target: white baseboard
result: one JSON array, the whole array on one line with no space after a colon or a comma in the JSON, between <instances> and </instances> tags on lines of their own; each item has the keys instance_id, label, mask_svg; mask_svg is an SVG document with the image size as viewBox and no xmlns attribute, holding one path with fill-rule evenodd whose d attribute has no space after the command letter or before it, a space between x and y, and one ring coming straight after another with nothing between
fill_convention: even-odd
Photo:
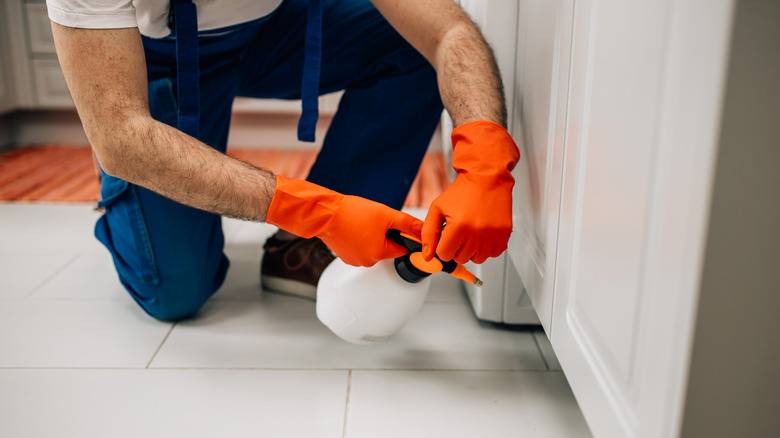
<instances>
[{"instance_id":1,"label":"white baseboard","mask_svg":"<svg viewBox=\"0 0 780 438\"><path fill-rule=\"evenodd\" d=\"M89 144L77 114L75 110L58 110L56 111L19 111L8 115L13 146L20 146L30 144L59 143L80 144Z\"/></svg>"},{"instance_id":2,"label":"white baseboard","mask_svg":"<svg viewBox=\"0 0 780 438\"><path fill-rule=\"evenodd\" d=\"M322 146L322 142L332 119L332 116L321 116L317 124L315 143L301 142L297 140L297 134L298 114L275 114L271 113L233 112L228 140L228 147L259 148L317 149Z\"/></svg>"},{"instance_id":3,"label":"white baseboard","mask_svg":"<svg viewBox=\"0 0 780 438\"><path fill-rule=\"evenodd\" d=\"M13 138L10 127L10 122L9 117L4 116L0 118L0 151L13 147Z\"/></svg>"}]
</instances>

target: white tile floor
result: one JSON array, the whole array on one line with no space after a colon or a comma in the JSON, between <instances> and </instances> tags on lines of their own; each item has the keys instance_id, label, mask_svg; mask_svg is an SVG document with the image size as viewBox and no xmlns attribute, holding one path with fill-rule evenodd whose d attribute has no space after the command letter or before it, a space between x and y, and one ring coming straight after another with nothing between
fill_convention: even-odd
<instances>
[{"instance_id":1,"label":"white tile floor","mask_svg":"<svg viewBox=\"0 0 780 438\"><path fill-rule=\"evenodd\" d=\"M226 220L227 251L233 265L225 285L194 319L176 324L155 321L140 311L120 286L107 253L91 235L97 215L89 206L0 204L0 437L298 437L331 438L434 437L589 437L587 427L545 336L540 330L508 330L476 321L456 280L438 276L422 312L394 338L373 346L354 346L338 339L316 320L314 302L266 293L259 290L258 269L261 243L274 229L265 225Z\"/></svg>"}]
</instances>

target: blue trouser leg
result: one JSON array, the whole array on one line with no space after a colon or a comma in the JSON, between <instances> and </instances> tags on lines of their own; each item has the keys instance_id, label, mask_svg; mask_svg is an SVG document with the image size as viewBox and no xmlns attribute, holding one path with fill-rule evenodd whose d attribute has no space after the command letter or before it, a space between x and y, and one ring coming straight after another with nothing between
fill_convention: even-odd
<instances>
[{"instance_id":1,"label":"blue trouser leg","mask_svg":"<svg viewBox=\"0 0 780 438\"><path fill-rule=\"evenodd\" d=\"M414 179L442 110L434 71L427 62L390 27L367 0L328 0L324 2L323 55L320 92L346 91L308 180L344 193L360 195L400 209ZM145 189L105 175L101 203L107 210L96 226L96 235L112 253L121 282L144 310L158 319L174 320L193 315L222 284L229 264L223 253L224 240L219 216L178 204ZM275 13L266 19L200 38L200 140L224 153L226 147L232 101L235 96L299 99L303 56L306 0L286 0ZM144 39L148 71L150 107L154 118L173 127L177 122L174 42Z\"/></svg>"},{"instance_id":2,"label":"blue trouser leg","mask_svg":"<svg viewBox=\"0 0 780 438\"><path fill-rule=\"evenodd\" d=\"M342 193L365 197L401 209L441 115L442 108L434 68L389 25L368 0L325 0L324 7L322 67L320 89L323 93L340 90L345 92L316 161L306 179ZM252 97L299 98L303 58L306 0L287 0L264 26L262 33L242 61L239 95Z\"/></svg>"}]
</instances>

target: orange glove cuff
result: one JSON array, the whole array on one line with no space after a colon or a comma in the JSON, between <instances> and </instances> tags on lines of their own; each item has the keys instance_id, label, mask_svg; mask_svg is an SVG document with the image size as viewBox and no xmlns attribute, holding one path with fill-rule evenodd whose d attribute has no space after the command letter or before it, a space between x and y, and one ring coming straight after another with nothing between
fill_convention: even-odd
<instances>
[{"instance_id":1,"label":"orange glove cuff","mask_svg":"<svg viewBox=\"0 0 780 438\"><path fill-rule=\"evenodd\" d=\"M324 231L331 220L343 195L312 183L302 180L294 179L276 175L276 190L266 216L266 222L304 238L310 238Z\"/></svg>"},{"instance_id":2,"label":"orange glove cuff","mask_svg":"<svg viewBox=\"0 0 780 438\"><path fill-rule=\"evenodd\" d=\"M494 176L511 173L520 158L519 150L509 133L501 125L488 121L474 121L459 126L453 130L451 135L453 146L453 167L459 173L464 171L474 175Z\"/></svg>"},{"instance_id":3,"label":"orange glove cuff","mask_svg":"<svg viewBox=\"0 0 780 438\"><path fill-rule=\"evenodd\" d=\"M453 166L458 174L451 186L440 195L431 205L422 230L424 258L431 259L435 253L445 260L453 259L461 264L471 260L481 264L489 257L495 257L505 250L512 230L512 189L514 182L511 171L519 160L519 150L508 132L498 124L487 121L474 121L455 128L452 133L453 152Z\"/></svg>"}]
</instances>

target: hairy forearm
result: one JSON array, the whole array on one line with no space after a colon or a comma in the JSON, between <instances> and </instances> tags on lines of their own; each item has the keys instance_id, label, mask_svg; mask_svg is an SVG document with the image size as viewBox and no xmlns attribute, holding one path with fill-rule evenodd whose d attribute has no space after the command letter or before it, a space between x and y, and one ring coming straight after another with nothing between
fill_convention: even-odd
<instances>
[{"instance_id":1,"label":"hairy forearm","mask_svg":"<svg viewBox=\"0 0 780 438\"><path fill-rule=\"evenodd\" d=\"M453 0L371 0L396 30L420 52L435 67L442 101L456 126L475 120L487 120L506 126L506 112L501 80L492 51L476 26L462 9Z\"/></svg>"},{"instance_id":2,"label":"hairy forearm","mask_svg":"<svg viewBox=\"0 0 780 438\"><path fill-rule=\"evenodd\" d=\"M506 109L503 93L503 87L492 51L479 32L473 24L464 22L448 31L440 43L434 63L437 73L441 97L445 107L452 118L455 126L477 120L489 120L506 127Z\"/></svg>"},{"instance_id":3,"label":"hairy forearm","mask_svg":"<svg viewBox=\"0 0 780 438\"><path fill-rule=\"evenodd\" d=\"M52 29L60 62L87 136L104 171L109 174L147 188L175 201L203 210L248 220L264 220L275 189L275 178L273 174L227 156L176 129L154 120L150 114L148 105L145 61L140 35L137 29L79 29L69 28L53 23Z\"/></svg>"},{"instance_id":4,"label":"hairy forearm","mask_svg":"<svg viewBox=\"0 0 780 438\"><path fill-rule=\"evenodd\" d=\"M248 220L263 221L275 190L275 178L272 173L222 154L180 131L147 117L126 118L121 129L106 131L99 134L103 139L95 141L98 158L107 173L144 187L180 203L217 214Z\"/></svg>"}]
</instances>

